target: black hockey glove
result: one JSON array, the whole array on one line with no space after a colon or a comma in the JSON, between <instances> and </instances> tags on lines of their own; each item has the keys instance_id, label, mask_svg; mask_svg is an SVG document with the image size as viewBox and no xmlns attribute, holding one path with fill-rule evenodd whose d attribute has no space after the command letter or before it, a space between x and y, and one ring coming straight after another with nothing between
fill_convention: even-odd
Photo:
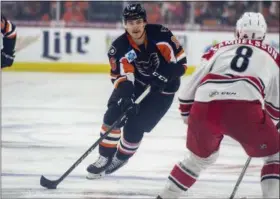
<instances>
[{"instance_id":1,"label":"black hockey glove","mask_svg":"<svg viewBox=\"0 0 280 199\"><path fill-rule=\"evenodd\" d=\"M117 106L119 106L121 111L123 112L128 111L127 114L127 116L133 115L138 113L139 107L138 105L134 103L135 98L134 93L134 87L132 83L128 81L126 81L120 83L117 89L117 94L118 98L117 102Z\"/></svg>"},{"instance_id":2,"label":"black hockey glove","mask_svg":"<svg viewBox=\"0 0 280 199\"><path fill-rule=\"evenodd\" d=\"M126 116L127 116L118 126L118 128L120 128L124 126L130 116L135 115L139 112L139 105L134 103L135 98L134 93L134 87L132 83L128 81L124 81L126 82L121 82L116 90L117 99L116 104L121 111L122 112L128 111L126 112Z\"/></svg>"},{"instance_id":3,"label":"black hockey glove","mask_svg":"<svg viewBox=\"0 0 280 199\"><path fill-rule=\"evenodd\" d=\"M172 62L170 63L158 68L157 70L152 73L152 74L154 77L151 83L151 85L152 91L156 92L160 92L164 90L164 89L168 83L168 82L180 77L181 76L183 75L185 71L184 67L181 64L173 63Z\"/></svg>"},{"instance_id":4,"label":"black hockey glove","mask_svg":"<svg viewBox=\"0 0 280 199\"><path fill-rule=\"evenodd\" d=\"M13 53L7 53L2 50L1 51L1 68L9 67L12 66L12 65L14 61L14 57Z\"/></svg>"}]
</instances>

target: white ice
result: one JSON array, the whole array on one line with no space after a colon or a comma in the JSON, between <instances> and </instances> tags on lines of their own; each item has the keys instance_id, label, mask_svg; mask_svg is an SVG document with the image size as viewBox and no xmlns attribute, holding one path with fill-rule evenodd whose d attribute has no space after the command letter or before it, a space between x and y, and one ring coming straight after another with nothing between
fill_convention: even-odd
<instances>
[{"instance_id":1,"label":"white ice","mask_svg":"<svg viewBox=\"0 0 280 199\"><path fill-rule=\"evenodd\" d=\"M174 164L183 158L186 152L185 145L186 127L182 122L179 116L177 99L175 99L171 109L154 130L150 134L146 134L138 151L126 166L111 175L99 180L86 180L86 167L95 160L98 154L97 148L60 184L56 190L49 190L40 186L39 182L41 174L52 180L59 178L98 138L103 116L106 109L106 103L112 90L112 86L108 75L100 74L66 74L44 73L2 72L2 185L2 198L78 198L83 199L108 198L155 198L163 187ZM182 198L228 198L233 188L247 158L245 153L238 143L227 137L223 140L218 161L203 173L195 184ZM247 172L238 190L236 197L261 198L259 179L262 160L258 159L253 159ZM189 78L185 77L183 82Z\"/></svg>"}]
</instances>

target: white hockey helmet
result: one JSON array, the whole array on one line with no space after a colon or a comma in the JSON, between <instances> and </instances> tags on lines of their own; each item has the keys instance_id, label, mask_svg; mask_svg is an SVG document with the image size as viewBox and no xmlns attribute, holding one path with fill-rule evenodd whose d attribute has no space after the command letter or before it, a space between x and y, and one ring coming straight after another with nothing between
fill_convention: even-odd
<instances>
[{"instance_id":1,"label":"white hockey helmet","mask_svg":"<svg viewBox=\"0 0 280 199\"><path fill-rule=\"evenodd\" d=\"M245 12L240 18L237 22L236 27L236 39L249 39L260 40L264 40L267 30L267 25L265 20L262 14L261 13L251 12Z\"/></svg>"}]
</instances>

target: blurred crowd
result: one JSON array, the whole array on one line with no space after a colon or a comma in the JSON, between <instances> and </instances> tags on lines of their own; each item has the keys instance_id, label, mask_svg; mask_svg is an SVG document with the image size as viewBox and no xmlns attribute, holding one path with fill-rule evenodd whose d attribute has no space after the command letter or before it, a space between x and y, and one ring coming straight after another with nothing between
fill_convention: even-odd
<instances>
[{"instance_id":1,"label":"blurred crowd","mask_svg":"<svg viewBox=\"0 0 280 199\"><path fill-rule=\"evenodd\" d=\"M216 26L223 25L234 26L237 20L244 11L256 11L263 13L270 27L279 27L279 9L280 3L275 1L209 1L205 2L203 1L191 2L187 1L169 2L161 2L143 2L144 6L147 9L148 21L150 23L179 24L197 24L211 26ZM128 3L124 1L61 1L58 3L55 1L28 1L2 1L2 13L12 20L39 21L49 21L58 20L68 22L87 22L110 23L120 22L123 7Z\"/></svg>"}]
</instances>

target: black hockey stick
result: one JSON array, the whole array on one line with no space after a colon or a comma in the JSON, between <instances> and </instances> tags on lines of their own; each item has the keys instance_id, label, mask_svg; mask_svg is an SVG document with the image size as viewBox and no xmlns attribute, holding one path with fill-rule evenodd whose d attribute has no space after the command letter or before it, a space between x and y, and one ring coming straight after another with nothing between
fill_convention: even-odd
<instances>
[{"instance_id":1,"label":"black hockey stick","mask_svg":"<svg viewBox=\"0 0 280 199\"><path fill-rule=\"evenodd\" d=\"M248 158L239 177L233 190L229 198L230 199L234 199L234 197L241 182L250 163L251 159L251 157L248 157ZM278 122L278 125L277 123L276 127L279 132L280 128L280 122Z\"/></svg>"},{"instance_id":2,"label":"black hockey stick","mask_svg":"<svg viewBox=\"0 0 280 199\"><path fill-rule=\"evenodd\" d=\"M91 152L91 151L95 149L102 140L106 138L113 129L125 119L127 114L131 107L130 107L123 113L120 116L110 127L91 147L69 168L59 179L55 180L50 180L48 179L42 175L40 181L40 185L46 188L51 189L56 189L57 185L61 182L78 166ZM149 85L144 92L136 99L135 104L139 104L150 92L151 88Z\"/></svg>"},{"instance_id":3,"label":"black hockey stick","mask_svg":"<svg viewBox=\"0 0 280 199\"><path fill-rule=\"evenodd\" d=\"M250 163L251 159L251 157L248 157L248 158L245 164L239 177L233 190L229 198L230 199L234 199L234 197L241 182Z\"/></svg>"}]
</instances>

